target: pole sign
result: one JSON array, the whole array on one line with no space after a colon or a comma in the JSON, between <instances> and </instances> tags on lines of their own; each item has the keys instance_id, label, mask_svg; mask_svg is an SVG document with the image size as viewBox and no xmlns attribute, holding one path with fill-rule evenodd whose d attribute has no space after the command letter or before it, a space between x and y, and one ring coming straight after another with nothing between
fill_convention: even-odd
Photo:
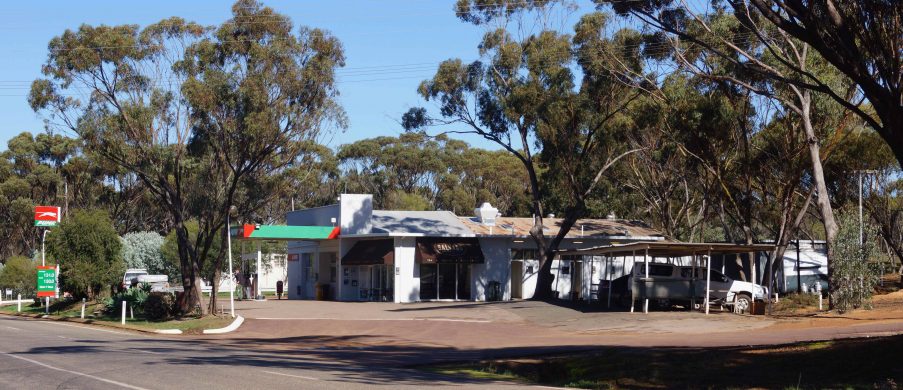
<instances>
[{"instance_id":1,"label":"pole sign","mask_svg":"<svg viewBox=\"0 0 903 390\"><path fill-rule=\"evenodd\" d=\"M56 286L57 282L56 275L56 266L37 266L37 297L56 297L57 291Z\"/></svg>"},{"instance_id":2,"label":"pole sign","mask_svg":"<svg viewBox=\"0 0 903 390\"><path fill-rule=\"evenodd\" d=\"M34 226L41 227L49 227L56 226L60 221L61 214L60 211L60 207L52 206L35 206L34 222Z\"/></svg>"}]
</instances>

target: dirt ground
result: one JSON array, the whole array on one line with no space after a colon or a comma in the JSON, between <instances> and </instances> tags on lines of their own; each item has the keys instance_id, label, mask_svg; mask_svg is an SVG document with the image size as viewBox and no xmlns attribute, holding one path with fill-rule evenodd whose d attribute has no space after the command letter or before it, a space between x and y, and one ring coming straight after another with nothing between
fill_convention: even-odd
<instances>
[{"instance_id":1,"label":"dirt ground","mask_svg":"<svg viewBox=\"0 0 903 390\"><path fill-rule=\"evenodd\" d=\"M366 366L401 366L519 356L528 356L595 349L616 346L628 348L700 348L782 344L843 338L872 337L903 334L903 291L875 297L872 310L859 310L844 314L826 313L775 317L739 315L715 310L709 315L689 311L643 312L608 311L597 305L525 301L499 302L418 303L414 304L298 301L236 302L236 312L248 319L237 332L220 336L199 336L210 341L239 345L259 345L295 353L311 353Z\"/></svg>"}]
</instances>

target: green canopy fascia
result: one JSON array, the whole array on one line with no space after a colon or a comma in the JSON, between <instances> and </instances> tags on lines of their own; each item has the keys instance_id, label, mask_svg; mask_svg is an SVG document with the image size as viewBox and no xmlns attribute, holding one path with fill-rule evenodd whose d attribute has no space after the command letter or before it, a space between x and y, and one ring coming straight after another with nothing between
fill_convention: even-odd
<instances>
[{"instance_id":1,"label":"green canopy fascia","mask_svg":"<svg viewBox=\"0 0 903 390\"><path fill-rule=\"evenodd\" d=\"M240 240L288 241L303 240L326 240L338 238L340 232L340 228L336 226L297 226L275 225L252 225L246 224L240 227L234 227L231 229L233 238Z\"/></svg>"}]
</instances>

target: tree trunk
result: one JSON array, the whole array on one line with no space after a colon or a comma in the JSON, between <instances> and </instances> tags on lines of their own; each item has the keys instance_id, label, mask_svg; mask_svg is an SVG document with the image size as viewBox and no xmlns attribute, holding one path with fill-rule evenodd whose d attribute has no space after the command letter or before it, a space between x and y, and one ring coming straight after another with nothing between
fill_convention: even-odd
<instances>
[{"instance_id":1,"label":"tree trunk","mask_svg":"<svg viewBox=\"0 0 903 390\"><path fill-rule=\"evenodd\" d=\"M833 275L833 249L838 230L825 181L823 167L821 159L819 141L811 122L811 93L807 90L802 92L802 96L800 104L802 122L806 134L812 169L812 177L816 184L817 202L819 211L825 230L827 249L827 261L829 285L829 291L835 291L835 281ZM834 303L829 293L829 308L833 308Z\"/></svg>"},{"instance_id":2,"label":"tree trunk","mask_svg":"<svg viewBox=\"0 0 903 390\"><path fill-rule=\"evenodd\" d=\"M187 314L198 310L202 316L206 313L205 306L201 303L202 285L202 281L200 275L200 270L197 264L196 256L193 252L188 233L183 221L179 220L176 224L176 233L182 278L183 292L178 305L182 314Z\"/></svg>"}]
</instances>

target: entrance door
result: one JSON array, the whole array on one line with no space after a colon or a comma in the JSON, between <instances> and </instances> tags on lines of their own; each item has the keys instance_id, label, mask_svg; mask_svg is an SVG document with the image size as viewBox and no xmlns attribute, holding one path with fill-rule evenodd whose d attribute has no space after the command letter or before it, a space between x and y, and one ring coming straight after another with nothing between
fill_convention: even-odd
<instances>
[{"instance_id":1,"label":"entrance door","mask_svg":"<svg viewBox=\"0 0 903 390\"><path fill-rule=\"evenodd\" d=\"M457 285L456 292L457 294L456 299L461 300L471 300L470 283L470 272L471 266L468 264L457 264Z\"/></svg>"},{"instance_id":2,"label":"entrance door","mask_svg":"<svg viewBox=\"0 0 903 390\"><path fill-rule=\"evenodd\" d=\"M523 262L519 261L511 261L511 279L512 299L523 299L522 289L523 291Z\"/></svg>"},{"instance_id":3,"label":"entrance door","mask_svg":"<svg viewBox=\"0 0 903 390\"><path fill-rule=\"evenodd\" d=\"M433 300L437 298L437 264L428 264L422 263L420 266L420 300Z\"/></svg>"},{"instance_id":4,"label":"entrance door","mask_svg":"<svg viewBox=\"0 0 903 390\"><path fill-rule=\"evenodd\" d=\"M457 287L456 285L458 280L456 274L457 268L457 264L452 263L450 264L438 264L438 289L439 299L456 299Z\"/></svg>"},{"instance_id":5,"label":"entrance door","mask_svg":"<svg viewBox=\"0 0 903 390\"><path fill-rule=\"evenodd\" d=\"M571 299L580 299L582 295L583 287L583 271L582 262L578 261L572 261L572 286Z\"/></svg>"}]
</instances>

